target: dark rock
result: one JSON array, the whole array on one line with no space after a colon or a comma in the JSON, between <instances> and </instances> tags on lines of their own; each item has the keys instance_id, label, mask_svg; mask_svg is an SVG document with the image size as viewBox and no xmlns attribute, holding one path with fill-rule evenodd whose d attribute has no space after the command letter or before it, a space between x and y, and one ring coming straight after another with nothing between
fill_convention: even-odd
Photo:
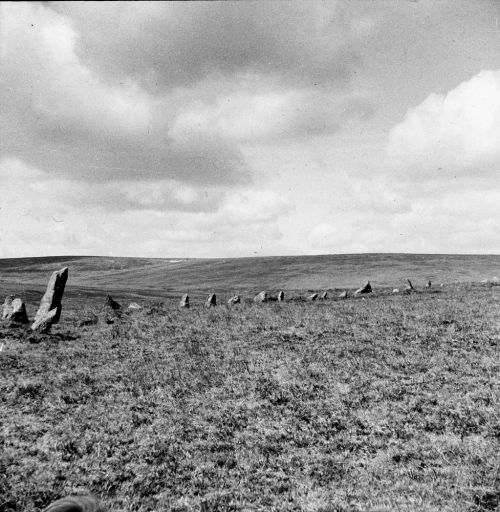
<instances>
[{"instance_id":1,"label":"dark rock","mask_svg":"<svg viewBox=\"0 0 500 512\"><path fill-rule=\"evenodd\" d=\"M230 306L242 303L241 302L241 299L239 295L234 295L236 296L231 297L227 302L229 306Z\"/></svg>"},{"instance_id":2,"label":"dark rock","mask_svg":"<svg viewBox=\"0 0 500 512\"><path fill-rule=\"evenodd\" d=\"M372 288L370 282L368 281L364 286L356 290L355 294L363 294L372 293Z\"/></svg>"},{"instance_id":3,"label":"dark rock","mask_svg":"<svg viewBox=\"0 0 500 512\"><path fill-rule=\"evenodd\" d=\"M216 298L216 294L210 294L207 299L205 303L205 307L208 308L215 307L217 304Z\"/></svg>"},{"instance_id":4,"label":"dark rock","mask_svg":"<svg viewBox=\"0 0 500 512\"><path fill-rule=\"evenodd\" d=\"M53 324L58 323L62 309L62 299L68 276L68 269L67 267L53 273L48 283L46 291L42 299L31 328L33 331L37 331L45 333L49 331Z\"/></svg>"}]
</instances>

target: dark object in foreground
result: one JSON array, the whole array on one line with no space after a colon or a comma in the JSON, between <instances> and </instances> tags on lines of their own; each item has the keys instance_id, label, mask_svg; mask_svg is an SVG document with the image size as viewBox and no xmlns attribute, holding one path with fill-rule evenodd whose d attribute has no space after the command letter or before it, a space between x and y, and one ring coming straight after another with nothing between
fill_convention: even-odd
<instances>
[{"instance_id":1,"label":"dark object in foreground","mask_svg":"<svg viewBox=\"0 0 500 512\"><path fill-rule=\"evenodd\" d=\"M363 294L372 293L372 288L370 282L368 281L364 286L356 290L355 294Z\"/></svg>"},{"instance_id":2,"label":"dark object in foreground","mask_svg":"<svg viewBox=\"0 0 500 512\"><path fill-rule=\"evenodd\" d=\"M86 495L88 496L70 496L62 498L54 502L46 508L44 512L105 512L96 497Z\"/></svg>"},{"instance_id":3,"label":"dark object in foreground","mask_svg":"<svg viewBox=\"0 0 500 512\"><path fill-rule=\"evenodd\" d=\"M66 267L58 271L53 272L44 295L41 300L40 306L37 312L33 323L30 329L43 333L48 333L53 325L59 322L62 306L61 302L68 276L68 268Z\"/></svg>"}]
</instances>

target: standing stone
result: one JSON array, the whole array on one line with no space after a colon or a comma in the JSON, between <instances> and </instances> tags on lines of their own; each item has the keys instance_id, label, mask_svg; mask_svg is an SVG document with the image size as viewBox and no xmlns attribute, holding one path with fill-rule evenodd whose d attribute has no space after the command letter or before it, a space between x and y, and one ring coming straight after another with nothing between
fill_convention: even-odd
<instances>
[{"instance_id":1,"label":"standing stone","mask_svg":"<svg viewBox=\"0 0 500 512\"><path fill-rule=\"evenodd\" d=\"M2 320L7 320L12 310L12 303L14 299L14 295L11 295L6 297L3 305Z\"/></svg>"},{"instance_id":2,"label":"standing stone","mask_svg":"<svg viewBox=\"0 0 500 512\"><path fill-rule=\"evenodd\" d=\"M189 309L190 307L189 296L186 294L184 294L181 299L179 305L180 309L181 308Z\"/></svg>"},{"instance_id":3,"label":"standing stone","mask_svg":"<svg viewBox=\"0 0 500 512\"><path fill-rule=\"evenodd\" d=\"M58 271L53 272L48 284L46 291L41 301L40 306L37 312L33 323L30 329L46 333L50 330L51 326L59 322L62 306L61 302L68 276L68 268L66 267Z\"/></svg>"},{"instance_id":4,"label":"standing stone","mask_svg":"<svg viewBox=\"0 0 500 512\"><path fill-rule=\"evenodd\" d=\"M372 288L370 282L368 281L364 286L360 288L355 291L355 294L363 294L372 293Z\"/></svg>"},{"instance_id":5,"label":"standing stone","mask_svg":"<svg viewBox=\"0 0 500 512\"><path fill-rule=\"evenodd\" d=\"M262 291L253 298L254 302L259 303L263 303L268 302L268 294L266 291Z\"/></svg>"},{"instance_id":6,"label":"standing stone","mask_svg":"<svg viewBox=\"0 0 500 512\"><path fill-rule=\"evenodd\" d=\"M207 299L205 303L205 307L207 308L216 307L217 304L216 299L216 294L210 294Z\"/></svg>"},{"instance_id":7,"label":"standing stone","mask_svg":"<svg viewBox=\"0 0 500 512\"><path fill-rule=\"evenodd\" d=\"M345 291L344 291L339 294L339 298L344 299L348 297L348 293L346 289Z\"/></svg>"},{"instance_id":8,"label":"standing stone","mask_svg":"<svg viewBox=\"0 0 500 512\"><path fill-rule=\"evenodd\" d=\"M277 300L279 302L283 302L285 299L285 295L283 291L281 291L278 293Z\"/></svg>"},{"instance_id":9,"label":"standing stone","mask_svg":"<svg viewBox=\"0 0 500 512\"><path fill-rule=\"evenodd\" d=\"M19 298L17 298L12 301L11 306L11 310L8 316L7 315L7 320L13 321L13 322L25 324L29 323L29 320L26 311L25 303Z\"/></svg>"},{"instance_id":10,"label":"standing stone","mask_svg":"<svg viewBox=\"0 0 500 512\"><path fill-rule=\"evenodd\" d=\"M109 295L107 295L105 305L105 307L109 307L110 308L114 311L117 311L121 309L121 304L120 304L116 301Z\"/></svg>"},{"instance_id":11,"label":"standing stone","mask_svg":"<svg viewBox=\"0 0 500 512\"><path fill-rule=\"evenodd\" d=\"M414 289L414 288L410 280L411 279L407 279L408 285L406 287L406 291L409 292L413 291Z\"/></svg>"},{"instance_id":12,"label":"standing stone","mask_svg":"<svg viewBox=\"0 0 500 512\"><path fill-rule=\"evenodd\" d=\"M316 293L314 293L309 296L308 296L306 300L311 301L316 301L318 297L318 294Z\"/></svg>"},{"instance_id":13,"label":"standing stone","mask_svg":"<svg viewBox=\"0 0 500 512\"><path fill-rule=\"evenodd\" d=\"M227 302L229 306L230 306L242 303L241 302L241 299L239 295L234 295L236 296L231 297Z\"/></svg>"},{"instance_id":14,"label":"standing stone","mask_svg":"<svg viewBox=\"0 0 500 512\"><path fill-rule=\"evenodd\" d=\"M326 300L328 297L328 293L329 292L325 291L321 294L320 299L322 300Z\"/></svg>"},{"instance_id":15,"label":"standing stone","mask_svg":"<svg viewBox=\"0 0 500 512\"><path fill-rule=\"evenodd\" d=\"M427 288L431 288L432 286L432 284L430 280L429 279L426 285Z\"/></svg>"}]
</instances>

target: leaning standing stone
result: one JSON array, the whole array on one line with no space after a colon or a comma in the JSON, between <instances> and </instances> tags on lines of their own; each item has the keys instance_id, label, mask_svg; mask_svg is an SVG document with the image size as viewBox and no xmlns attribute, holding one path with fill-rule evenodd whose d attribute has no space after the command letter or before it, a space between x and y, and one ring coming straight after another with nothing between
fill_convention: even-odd
<instances>
[{"instance_id":1,"label":"leaning standing stone","mask_svg":"<svg viewBox=\"0 0 500 512\"><path fill-rule=\"evenodd\" d=\"M318 294L316 293L314 293L307 297L308 302L309 301L316 301L318 297Z\"/></svg>"},{"instance_id":2,"label":"leaning standing stone","mask_svg":"<svg viewBox=\"0 0 500 512\"><path fill-rule=\"evenodd\" d=\"M182 297L180 302L179 305L180 308L186 308L186 309L190 308L189 297L186 293Z\"/></svg>"},{"instance_id":3,"label":"leaning standing stone","mask_svg":"<svg viewBox=\"0 0 500 512\"><path fill-rule=\"evenodd\" d=\"M253 298L254 302L259 303L264 303L268 301L268 295L266 291L262 291Z\"/></svg>"},{"instance_id":4,"label":"leaning standing stone","mask_svg":"<svg viewBox=\"0 0 500 512\"><path fill-rule=\"evenodd\" d=\"M67 267L53 273L48 283L46 291L42 299L33 323L30 329L45 333L49 331L52 325L59 322L62 306L61 302L68 276L68 269Z\"/></svg>"},{"instance_id":5,"label":"leaning standing stone","mask_svg":"<svg viewBox=\"0 0 500 512\"><path fill-rule=\"evenodd\" d=\"M346 291L344 291L339 294L339 298L344 299L348 297L348 292Z\"/></svg>"},{"instance_id":6,"label":"leaning standing stone","mask_svg":"<svg viewBox=\"0 0 500 512\"><path fill-rule=\"evenodd\" d=\"M320 299L322 300L326 300L328 297L328 293L329 292L325 291L321 294Z\"/></svg>"},{"instance_id":7,"label":"leaning standing stone","mask_svg":"<svg viewBox=\"0 0 500 512\"><path fill-rule=\"evenodd\" d=\"M205 307L208 308L215 307L217 303L216 300L216 294L210 294L207 299L205 303Z\"/></svg>"},{"instance_id":8,"label":"leaning standing stone","mask_svg":"<svg viewBox=\"0 0 500 512\"><path fill-rule=\"evenodd\" d=\"M241 302L241 299L239 295L234 295L236 296L231 297L227 302L229 306L230 306L242 303Z\"/></svg>"}]
</instances>

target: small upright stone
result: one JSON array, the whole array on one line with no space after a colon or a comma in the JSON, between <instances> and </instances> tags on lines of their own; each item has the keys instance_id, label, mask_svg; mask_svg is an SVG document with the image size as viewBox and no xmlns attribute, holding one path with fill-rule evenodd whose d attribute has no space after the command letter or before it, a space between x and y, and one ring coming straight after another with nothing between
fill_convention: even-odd
<instances>
[{"instance_id":1,"label":"small upright stone","mask_svg":"<svg viewBox=\"0 0 500 512\"><path fill-rule=\"evenodd\" d=\"M283 302L285 299L285 295L283 291L280 291L277 296L277 301L279 302Z\"/></svg>"},{"instance_id":2,"label":"small upright stone","mask_svg":"<svg viewBox=\"0 0 500 512\"><path fill-rule=\"evenodd\" d=\"M189 309L190 307L189 296L186 294L184 294L181 299L179 305L180 309L181 308Z\"/></svg>"},{"instance_id":3,"label":"small upright stone","mask_svg":"<svg viewBox=\"0 0 500 512\"><path fill-rule=\"evenodd\" d=\"M428 280L427 285L426 283L426 288L431 288L432 286L431 280Z\"/></svg>"},{"instance_id":4,"label":"small upright stone","mask_svg":"<svg viewBox=\"0 0 500 512\"><path fill-rule=\"evenodd\" d=\"M363 294L372 293L372 288L370 282L368 281L364 286L356 290L355 294Z\"/></svg>"},{"instance_id":5,"label":"small upright stone","mask_svg":"<svg viewBox=\"0 0 500 512\"><path fill-rule=\"evenodd\" d=\"M216 307L217 303L216 298L216 294L210 294L207 299L205 303L205 307L208 308Z\"/></svg>"},{"instance_id":6,"label":"small upright stone","mask_svg":"<svg viewBox=\"0 0 500 512\"><path fill-rule=\"evenodd\" d=\"M263 303L268 302L268 295L266 291L262 291L253 298L254 302L259 303Z\"/></svg>"},{"instance_id":7,"label":"small upright stone","mask_svg":"<svg viewBox=\"0 0 500 512\"><path fill-rule=\"evenodd\" d=\"M236 296L231 297L227 302L229 306L230 306L242 303L241 302L241 299L239 295L234 295Z\"/></svg>"},{"instance_id":8,"label":"small upright stone","mask_svg":"<svg viewBox=\"0 0 500 512\"><path fill-rule=\"evenodd\" d=\"M348 293L346 289L345 291L344 291L339 294L339 298L344 299L348 297Z\"/></svg>"},{"instance_id":9,"label":"small upright stone","mask_svg":"<svg viewBox=\"0 0 500 512\"><path fill-rule=\"evenodd\" d=\"M325 300L328 299L328 293L329 292L325 291L321 294L320 298L321 300Z\"/></svg>"},{"instance_id":10,"label":"small upright stone","mask_svg":"<svg viewBox=\"0 0 500 512\"><path fill-rule=\"evenodd\" d=\"M110 308L114 311L117 311L121 309L121 304L120 304L116 301L109 295L108 294L106 299L105 306Z\"/></svg>"},{"instance_id":11,"label":"small upright stone","mask_svg":"<svg viewBox=\"0 0 500 512\"><path fill-rule=\"evenodd\" d=\"M318 294L316 293L314 293L309 296L308 296L306 300L309 301L316 301L318 297Z\"/></svg>"},{"instance_id":12,"label":"small upright stone","mask_svg":"<svg viewBox=\"0 0 500 512\"><path fill-rule=\"evenodd\" d=\"M58 271L53 272L48 284L46 291L42 299L31 328L34 331L45 333L49 332L52 325L59 322L62 306L62 299L68 276L68 268L66 267Z\"/></svg>"}]
</instances>

